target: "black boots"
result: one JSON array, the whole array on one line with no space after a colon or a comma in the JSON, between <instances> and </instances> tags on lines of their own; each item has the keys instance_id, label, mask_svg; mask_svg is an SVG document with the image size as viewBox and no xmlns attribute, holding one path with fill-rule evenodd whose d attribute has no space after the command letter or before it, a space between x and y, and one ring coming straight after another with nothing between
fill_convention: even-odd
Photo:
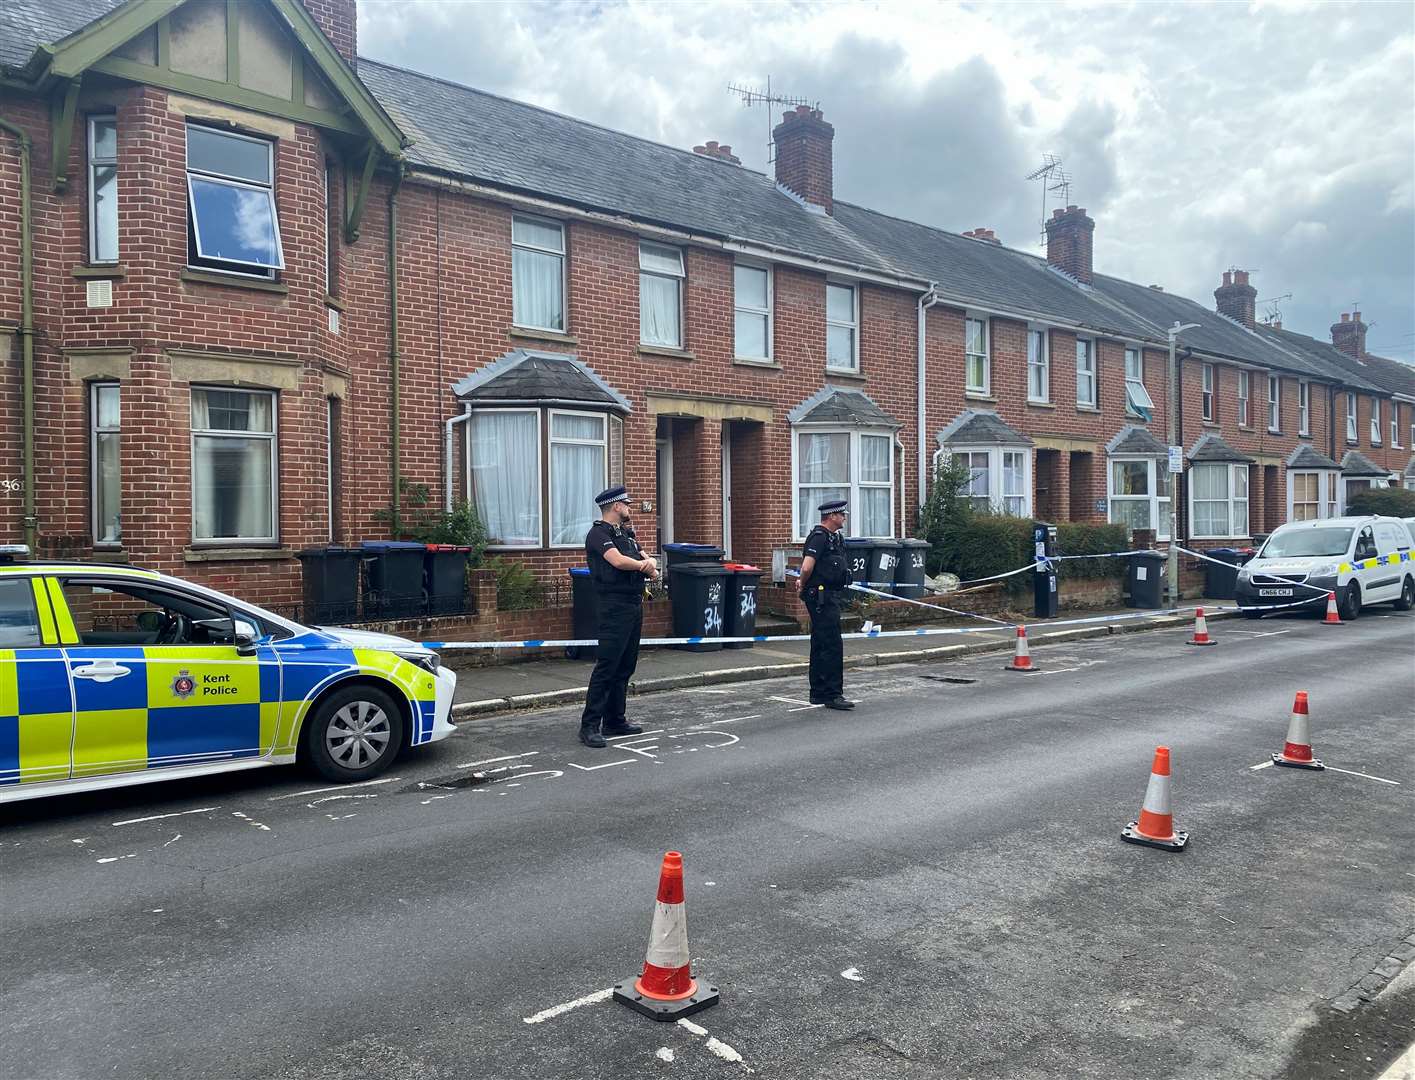
<instances>
[{"instance_id":1,"label":"black boots","mask_svg":"<svg viewBox=\"0 0 1415 1080\"><path fill-rule=\"evenodd\" d=\"M626 722L621 724L602 728L598 725L582 725L579 730L579 739L584 745L594 748L605 748L607 744L606 737L616 737L641 734L644 729L640 726Z\"/></svg>"},{"instance_id":2,"label":"black boots","mask_svg":"<svg viewBox=\"0 0 1415 1080\"><path fill-rule=\"evenodd\" d=\"M585 746L593 748L605 748L607 744L605 739L596 726L581 726L579 730L579 739Z\"/></svg>"}]
</instances>

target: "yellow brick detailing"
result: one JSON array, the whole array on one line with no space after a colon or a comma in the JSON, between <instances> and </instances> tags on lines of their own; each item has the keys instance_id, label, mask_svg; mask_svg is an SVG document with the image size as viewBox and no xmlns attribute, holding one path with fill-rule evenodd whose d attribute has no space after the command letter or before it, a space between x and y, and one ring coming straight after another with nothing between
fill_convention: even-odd
<instances>
[{"instance_id":1,"label":"yellow brick detailing","mask_svg":"<svg viewBox=\"0 0 1415 1080\"><path fill-rule=\"evenodd\" d=\"M0 650L0 717L18 716L18 667L14 650Z\"/></svg>"},{"instance_id":2,"label":"yellow brick detailing","mask_svg":"<svg viewBox=\"0 0 1415 1080\"><path fill-rule=\"evenodd\" d=\"M148 751L147 735L148 718L146 709L77 712L73 743L75 777L117 772L143 770L147 767Z\"/></svg>"},{"instance_id":3,"label":"yellow brick detailing","mask_svg":"<svg viewBox=\"0 0 1415 1080\"><path fill-rule=\"evenodd\" d=\"M48 645L58 645L58 639L54 621L43 579L35 576L32 580L32 589L40 624L42 643Z\"/></svg>"},{"instance_id":4,"label":"yellow brick detailing","mask_svg":"<svg viewBox=\"0 0 1415 1080\"><path fill-rule=\"evenodd\" d=\"M261 702L259 665L254 658L241 657L234 646L177 645L145 647L143 653L146 663L148 708L243 704L257 704ZM186 697L179 696L174 689L174 684L184 672L194 681L194 691Z\"/></svg>"},{"instance_id":5,"label":"yellow brick detailing","mask_svg":"<svg viewBox=\"0 0 1415 1080\"><path fill-rule=\"evenodd\" d=\"M18 725L20 783L29 783L64 779L69 776L69 750L74 716L70 712L20 715Z\"/></svg>"},{"instance_id":6,"label":"yellow brick detailing","mask_svg":"<svg viewBox=\"0 0 1415 1080\"><path fill-rule=\"evenodd\" d=\"M80 640L59 581L54 578L48 578L47 584L51 605L56 622L59 640L63 644L79 644Z\"/></svg>"},{"instance_id":7,"label":"yellow brick detailing","mask_svg":"<svg viewBox=\"0 0 1415 1080\"><path fill-rule=\"evenodd\" d=\"M382 674L400 688L412 701L435 701L436 691L435 678L424 669L389 652L355 649L354 654L355 661L362 670Z\"/></svg>"}]
</instances>

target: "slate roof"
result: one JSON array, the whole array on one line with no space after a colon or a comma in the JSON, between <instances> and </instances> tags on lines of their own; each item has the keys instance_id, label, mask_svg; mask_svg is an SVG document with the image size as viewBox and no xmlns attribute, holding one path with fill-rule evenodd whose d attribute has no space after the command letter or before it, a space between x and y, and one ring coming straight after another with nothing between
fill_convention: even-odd
<instances>
[{"instance_id":1,"label":"slate roof","mask_svg":"<svg viewBox=\"0 0 1415 1080\"><path fill-rule=\"evenodd\" d=\"M623 412L631 411L630 401L611 387L578 358L569 355L516 349L456 383L452 390L462 400L501 404L524 403L548 404L567 403L599 405Z\"/></svg>"},{"instance_id":2,"label":"slate roof","mask_svg":"<svg viewBox=\"0 0 1415 1080\"><path fill-rule=\"evenodd\" d=\"M1152 456L1167 456L1168 452L1167 444L1160 440L1146 428L1138 425L1125 425L1107 445L1108 454L1122 454Z\"/></svg>"},{"instance_id":3,"label":"slate roof","mask_svg":"<svg viewBox=\"0 0 1415 1080\"><path fill-rule=\"evenodd\" d=\"M882 409L864 392L856 389L827 385L790 411L787 416L790 423L828 423L857 426L899 428L903 426Z\"/></svg>"},{"instance_id":4,"label":"slate roof","mask_svg":"<svg viewBox=\"0 0 1415 1080\"><path fill-rule=\"evenodd\" d=\"M968 409L963 412L937 434L940 444L961 446L970 445L1007 445L1034 446L1032 439L1011 427L994 412Z\"/></svg>"},{"instance_id":5,"label":"slate roof","mask_svg":"<svg viewBox=\"0 0 1415 1080\"><path fill-rule=\"evenodd\" d=\"M1288 330L1259 325L1256 330L1257 334L1284 349L1302 356L1317 373L1330 380L1336 380L1355 389L1377 392L1383 389L1362 366L1330 343Z\"/></svg>"},{"instance_id":6,"label":"slate roof","mask_svg":"<svg viewBox=\"0 0 1415 1080\"><path fill-rule=\"evenodd\" d=\"M1298 445L1286 461L1286 467L1294 469L1323 470L1335 470L1340 468L1337 462L1318 452L1309 444L1302 443Z\"/></svg>"},{"instance_id":7,"label":"slate roof","mask_svg":"<svg viewBox=\"0 0 1415 1080\"><path fill-rule=\"evenodd\" d=\"M21 68L39 45L54 44L122 5L126 0L4 0L0 5L0 66Z\"/></svg>"},{"instance_id":8,"label":"slate roof","mask_svg":"<svg viewBox=\"0 0 1415 1080\"><path fill-rule=\"evenodd\" d=\"M1237 450L1224 441L1219 435L1209 432L1200 437L1187 455L1191 462L1222 462L1253 463L1256 459Z\"/></svg>"},{"instance_id":9,"label":"slate roof","mask_svg":"<svg viewBox=\"0 0 1415 1080\"><path fill-rule=\"evenodd\" d=\"M1382 468L1358 451L1350 449L1344 456L1341 463L1341 468L1344 475L1351 476L1389 476L1389 470Z\"/></svg>"}]
</instances>

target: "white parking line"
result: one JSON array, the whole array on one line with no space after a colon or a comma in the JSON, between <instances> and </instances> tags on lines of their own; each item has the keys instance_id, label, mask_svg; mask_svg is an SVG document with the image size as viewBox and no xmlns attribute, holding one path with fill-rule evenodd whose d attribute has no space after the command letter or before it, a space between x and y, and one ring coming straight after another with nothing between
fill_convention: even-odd
<instances>
[{"instance_id":1,"label":"white parking line","mask_svg":"<svg viewBox=\"0 0 1415 1080\"><path fill-rule=\"evenodd\" d=\"M1333 766L1327 765L1327 770L1364 778L1395 786L1401 786L1400 782L1382 778L1367 774L1343 769Z\"/></svg>"},{"instance_id":2,"label":"white parking line","mask_svg":"<svg viewBox=\"0 0 1415 1080\"><path fill-rule=\"evenodd\" d=\"M512 755L508 755L456 765L455 768L460 769L473 768L477 766L489 764L502 761L509 761L530 756L536 756L539 752L532 751L520 754Z\"/></svg>"},{"instance_id":3,"label":"white parking line","mask_svg":"<svg viewBox=\"0 0 1415 1080\"><path fill-rule=\"evenodd\" d=\"M271 797L266 801L276 801L316 794L387 784L400 780L401 776L395 776L334 787L325 787L317 789L312 789Z\"/></svg>"},{"instance_id":4,"label":"white parking line","mask_svg":"<svg viewBox=\"0 0 1415 1080\"><path fill-rule=\"evenodd\" d=\"M581 1006L606 1000L612 996L613 987L604 989L574 1000L541 1011L523 1019L525 1024L537 1024L555 1018Z\"/></svg>"},{"instance_id":5,"label":"white parking line","mask_svg":"<svg viewBox=\"0 0 1415 1080\"><path fill-rule=\"evenodd\" d=\"M155 815L133 819L127 819L111 823L114 827L147 822L179 816L210 812L220 808L215 806L171 813Z\"/></svg>"}]
</instances>

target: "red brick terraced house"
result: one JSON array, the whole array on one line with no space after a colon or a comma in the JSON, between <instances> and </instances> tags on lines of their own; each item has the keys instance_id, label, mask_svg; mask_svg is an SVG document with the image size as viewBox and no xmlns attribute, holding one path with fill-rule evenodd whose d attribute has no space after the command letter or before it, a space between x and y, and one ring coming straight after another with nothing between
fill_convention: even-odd
<instances>
[{"instance_id":1,"label":"red brick terraced house","mask_svg":"<svg viewBox=\"0 0 1415 1080\"><path fill-rule=\"evenodd\" d=\"M735 557L770 565L774 552L798 545L824 497L848 496L856 535L907 536L939 456L962 456L973 470L973 496L1004 511L1056 521L1119 521L1165 534L1166 328L1194 322L1179 340L1182 538L1208 547L1245 540L1291 518L1338 514L1351 488L1410 480L1415 398L1406 367L1366 355L1360 313L1336 323L1331 344L1256 322L1248 274L1225 272L1214 307L1094 271L1092 218L1077 206L1055 211L1045 259L1006 247L987 228L952 234L833 198L833 128L816 109L795 109L777 125L775 177L751 171L715 142L684 152L455 84L356 57L354 0L9 0L0 10L0 432L0 541L165 569L277 606L299 601L299 548L388 535L381 511L424 487L441 503L471 499L499 549L550 577L579 562L596 490L622 480L636 499L643 537L719 543Z\"/></svg>"}]
</instances>

